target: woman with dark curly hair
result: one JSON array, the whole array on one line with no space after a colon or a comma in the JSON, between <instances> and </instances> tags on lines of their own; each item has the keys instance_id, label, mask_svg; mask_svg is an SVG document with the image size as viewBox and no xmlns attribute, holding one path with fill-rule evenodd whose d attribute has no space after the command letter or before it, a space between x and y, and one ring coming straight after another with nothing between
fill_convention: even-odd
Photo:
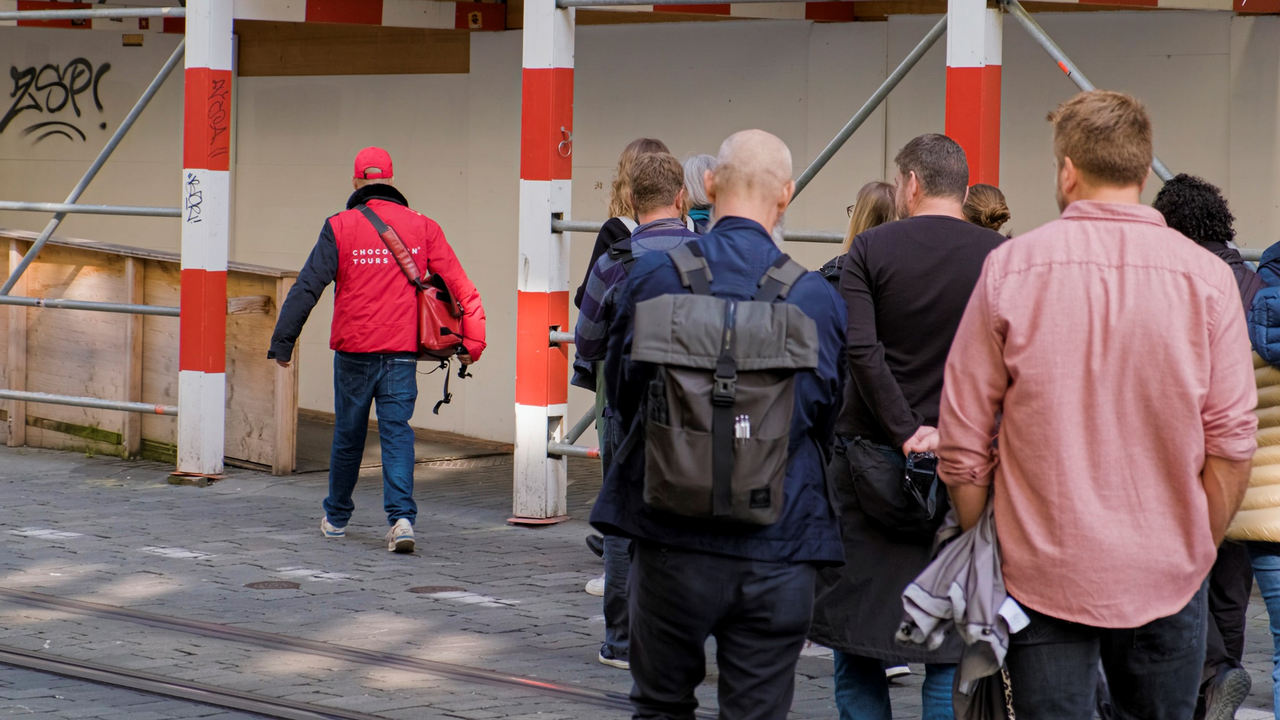
<instances>
[{"instance_id":1,"label":"woman with dark curly hair","mask_svg":"<svg viewBox=\"0 0 1280 720\"><path fill-rule=\"evenodd\" d=\"M1249 692L1251 681L1241 662L1248 605L1254 577L1249 550L1242 544L1228 540L1221 545L1209 578L1209 612L1207 652L1202 676L1200 716L1209 720L1232 717ZM1234 237L1234 216L1219 188L1201 178L1180 173L1165 184L1152 206L1163 214L1168 225L1227 262L1235 274L1246 317L1257 291L1264 286L1260 277L1245 264L1239 252L1229 244Z\"/></svg>"}]
</instances>

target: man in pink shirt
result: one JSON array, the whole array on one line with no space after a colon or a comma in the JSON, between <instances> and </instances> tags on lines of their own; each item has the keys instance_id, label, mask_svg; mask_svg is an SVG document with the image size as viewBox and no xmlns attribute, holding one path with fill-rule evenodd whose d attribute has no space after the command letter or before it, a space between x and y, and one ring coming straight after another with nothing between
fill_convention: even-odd
<instances>
[{"instance_id":1,"label":"man in pink shirt","mask_svg":"<svg viewBox=\"0 0 1280 720\"><path fill-rule=\"evenodd\" d=\"M1160 213L1139 203L1152 158L1152 124L1142 104L1126 94L1097 91L1078 95L1052 113L1060 219L1006 243L989 255L948 357L940 414L939 468L964 527L975 525L992 491L1005 585L1030 616L1030 625L1012 637L1007 663L1018 718L1092 719L1098 662L1103 662L1119 717L1191 719L1205 651L1206 615L1204 581L1246 487L1255 445L1256 399L1250 348L1235 281L1228 266L1166 225Z\"/></svg>"}]
</instances>

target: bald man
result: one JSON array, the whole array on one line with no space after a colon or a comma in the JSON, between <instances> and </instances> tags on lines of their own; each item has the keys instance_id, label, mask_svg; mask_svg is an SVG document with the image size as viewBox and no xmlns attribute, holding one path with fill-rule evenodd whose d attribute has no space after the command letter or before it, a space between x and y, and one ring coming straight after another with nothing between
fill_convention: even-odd
<instances>
[{"instance_id":1,"label":"bald man","mask_svg":"<svg viewBox=\"0 0 1280 720\"><path fill-rule=\"evenodd\" d=\"M690 294L668 253L652 252L636 260L627 285L620 289L606 357L605 380L614 437L623 438L591 515L591 523L603 533L633 539L633 562L630 585L632 699L635 718L693 718L697 703L694 693L705 677L704 646L709 635L717 639L720 717L729 720L781 720L787 716L794 690L794 669L811 621L817 567L844 562L836 512L824 479L824 449L830 447L842 378L839 366L845 342L846 308L830 284L813 272L804 273L778 302L794 305L815 322L818 348L817 368L795 371L792 423L786 457L781 514L775 523L760 525L684 517L649 507L644 498L646 452L642 418L655 366L630 358L636 305L657 296ZM716 168L705 175L706 191L716 210L713 229L694 243L708 265L711 296L747 302L757 297L763 276L785 259L771 237L794 192L790 151L780 139L761 130L748 130L729 137L721 147Z\"/></svg>"}]
</instances>

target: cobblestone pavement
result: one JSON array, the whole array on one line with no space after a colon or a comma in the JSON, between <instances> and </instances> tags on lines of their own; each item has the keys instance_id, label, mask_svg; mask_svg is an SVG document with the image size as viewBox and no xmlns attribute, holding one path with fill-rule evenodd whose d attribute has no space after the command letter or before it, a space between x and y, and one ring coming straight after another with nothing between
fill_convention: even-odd
<instances>
[{"instance_id":1,"label":"cobblestone pavement","mask_svg":"<svg viewBox=\"0 0 1280 720\"><path fill-rule=\"evenodd\" d=\"M344 540L323 540L317 529L326 480L322 473L279 478L237 469L211 488L169 486L167 466L40 450L0 448L0 586L534 678L566 685L623 693L631 686L628 675L595 662L604 625L599 600L582 592L584 583L601 572L600 562L584 547L585 517L599 485L597 465L570 461L570 522L534 530L508 526L512 462L506 457L417 466L418 552L408 557L385 552L379 469L367 470L356 494L357 511ZM71 613L25 607L0 598L0 645L393 718L619 718L625 714L516 687L480 684L277 648L254 646ZM245 718L249 715L0 665L0 717L31 715L43 718ZM1246 660L1255 685L1241 719L1270 718L1270 642L1264 610L1256 600L1251 613ZM835 718L829 655L801 658L793 718ZM895 718L919 717L919 675L893 689ZM698 693L704 707L714 709L715 664L709 662L708 680ZM287 579L300 584L297 590L253 590L247 583Z\"/></svg>"}]
</instances>

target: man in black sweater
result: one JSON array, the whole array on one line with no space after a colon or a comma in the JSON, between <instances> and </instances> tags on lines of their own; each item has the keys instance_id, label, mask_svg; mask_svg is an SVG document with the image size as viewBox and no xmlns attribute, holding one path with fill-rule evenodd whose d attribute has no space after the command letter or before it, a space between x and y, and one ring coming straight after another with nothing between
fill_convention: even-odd
<instances>
[{"instance_id":1,"label":"man in black sweater","mask_svg":"<svg viewBox=\"0 0 1280 720\"><path fill-rule=\"evenodd\" d=\"M897 156L896 197L900 219L855 236L843 266L840 287L848 309L847 356L850 376L836 430L838 436L832 468L841 505L847 565L821 572L811 639L836 650L836 699L842 718L890 720L885 664L927 663L922 707L924 720L952 717L950 686L960 647L955 638L933 653L904 649L893 638L903 615L901 593L929 562L932 532L945 512L945 490L938 490L936 515L930 518L903 488L907 454L932 451L937 445L937 424L946 356L988 253L1005 240L1000 234L964 221L962 211L970 175L963 150L950 138L932 133L911 140Z\"/></svg>"}]
</instances>

